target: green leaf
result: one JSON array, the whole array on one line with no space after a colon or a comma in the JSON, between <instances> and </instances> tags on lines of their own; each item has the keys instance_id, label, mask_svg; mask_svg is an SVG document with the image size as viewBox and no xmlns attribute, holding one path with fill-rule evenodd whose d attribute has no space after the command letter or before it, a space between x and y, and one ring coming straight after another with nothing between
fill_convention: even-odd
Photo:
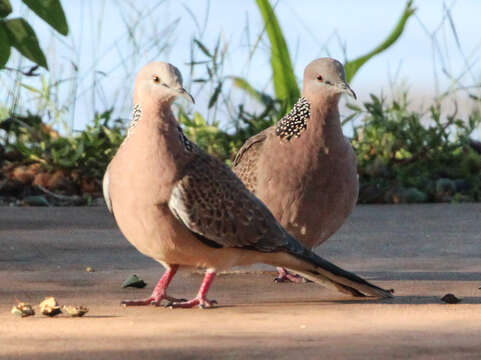
<instances>
[{"instance_id":1,"label":"green leaf","mask_svg":"<svg viewBox=\"0 0 481 360\"><path fill-rule=\"evenodd\" d=\"M220 81L219 83L214 91L214 92L211 97L209 101L208 106L209 110L212 106L213 107L217 100L219 95L220 95L222 88L222 84Z\"/></svg>"},{"instance_id":2,"label":"green leaf","mask_svg":"<svg viewBox=\"0 0 481 360\"><path fill-rule=\"evenodd\" d=\"M65 36L68 34L69 30L64 11L59 0L22 0L26 5L41 18L46 22L59 33Z\"/></svg>"},{"instance_id":3,"label":"green leaf","mask_svg":"<svg viewBox=\"0 0 481 360\"><path fill-rule=\"evenodd\" d=\"M29 24L22 18L16 18L4 22L5 28L11 45L15 47L21 54L46 69L48 69L47 63L44 55L40 47L35 33Z\"/></svg>"},{"instance_id":4,"label":"green leaf","mask_svg":"<svg viewBox=\"0 0 481 360\"><path fill-rule=\"evenodd\" d=\"M10 3L9 0L0 0L0 17L3 18L7 16L12 12L12 8Z\"/></svg>"},{"instance_id":5,"label":"green leaf","mask_svg":"<svg viewBox=\"0 0 481 360\"><path fill-rule=\"evenodd\" d=\"M201 49L204 54L210 58L212 58L212 56L206 46L198 40L196 39L194 39L194 43Z\"/></svg>"},{"instance_id":6,"label":"green leaf","mask_svg":"<svg viewBox=\"0 0 481 360\"><path fill-rule=\"evenodd\" d=\"M271 45L271 65L273 73L274 87L276 97L287 104L290 109L295 104L300 96L300 91L296 79L290 57L289 51L284 37L276 16L268 0L256 0L260 12L263 18L266 29Z\"/></svg>"},{"instance_id":7,"label":"green leaf","mask_svg":"<svg viewBox=\"0 0 481 360\"><path fill-rule=\"evenodd\" d=\"M261 103L265 105L266 105L273 102L273 99L268 95L255 89L252 85L250 85L246 79L239 77L234 77L236 76L232 77L235 86L243 90L252 97Z\"/></svg>"},{"instance_id":8,"label":"green leaf","mask_svg":"<svg viewBox=\"0 0 481 360\"><path fill-rule=\"evenodd\" d=\"M362 111L361 107L358 106L352 103L348 103L350 102L346 103L346 107L356 112L362 112Z\"/></svg>"},{"instance_id":9,"label":"green leaf","mask_svg":"<svg viewBox=\"0 0 481 360\"><path fill-rule=\"evenodd\" d=\"M350 61L346 61L345 66L346 77L346 81L349 83L352 79L358 70L370 59L376 55L384 51L396 42L403 32L406 24L409 18L413 15L416 10L413 6L413 0L408 0L406 4L405 8L398 22L393 30L389 36L378 46L374 49L368 53L354 60Z\"/></svg>"},{"instance_id":10,"label":"green leaf","mask_svg":"<svg viewBox=\"0 0 481 360\"><path fill-rule=\"evenodd\" d=\"M194 116L193 120L192 125L194 125L194 127L200 127L208 125L204 117L198 112L194 112Z\"/></svg>"},{"instance_id":11,"label":"green leaf","mask_svg":"<svg viewBox=\"0 0 481 360\"><path fill-rule=\"evenodd\" d=\"M10 43L6 32L4 26L3 21L0 21L0 70L4 67L8 60L10 55L11 50L10 49Z\"/></svg>"},{"instance_id":12,"label":"green leaf","mask_svg":"<svg viewBox=\"0 0 481 360\"><path fill-rule=\"evenodd\" d=\"M342 120L341 125L343 126L354 119L355 118L359 115L358 113L354 113L352 114L351 114Z\"/></svg>"}]
</instances>

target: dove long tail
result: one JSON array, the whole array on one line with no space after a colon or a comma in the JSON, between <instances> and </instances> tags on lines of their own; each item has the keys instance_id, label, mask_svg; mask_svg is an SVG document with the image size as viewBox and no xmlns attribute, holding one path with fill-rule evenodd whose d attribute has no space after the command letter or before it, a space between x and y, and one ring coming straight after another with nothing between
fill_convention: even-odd
<instances>
[{"instance_id":1,"label":"dove long tail","mask_svg":"<svg viewBox=\"0 0 481 360\"><path fill-rule=\"evenodd\" d=\"M366 296L372 296L386 298L391 298L393 290L386 290L374 285L355 274L345 270L330 262L324 259L307 249L303 248L302 250L298 249L295 251L289 251L289 255L292 260L289 265L285 264L283 266L289 270L302 276L314 282L329 288L335 289L339 291L359 297Z\"/></svg>"}]
</instances>

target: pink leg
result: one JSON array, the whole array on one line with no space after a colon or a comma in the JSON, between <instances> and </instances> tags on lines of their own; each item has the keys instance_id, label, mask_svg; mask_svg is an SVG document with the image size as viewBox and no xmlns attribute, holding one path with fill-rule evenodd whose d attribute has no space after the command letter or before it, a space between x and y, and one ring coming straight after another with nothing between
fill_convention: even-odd
<instances>
[{"instance_id":1,"label":"pink leg","mask_svg":"<svg viewBox=\"0 0 481 360\"><path fill-rule=\"evenodd\" d=\"M288 272L285 268L279 267L277 267L278 272L279 276L274 279L274 281L279 283L284 282L300 283L304 283L308 281L307 280L300 276L296 274L292 274Z\"/></svg>"},{"instance_id":2,"label":"pink leg","mask_svg":"<svg viewBox=\"0 0 481 360\"><path fill-rule=\"evenodd\" d=\"M147 298L139 300L125 300L121 301L121 305L126 306L134 306L151 305L160 306L161 301L165 299L170 302L175 301L180 301L185 299L176 299L171 297L166 294L166 290L178 269L179 265L173 265L168 269L167 269L155 287L151 296Z\"/></svg>"},{"instance_id":3,"label":"pink leg","mask_svg":"<svg viewBox=\"0 0 481 360\"><path fill-rule=\"evenodd\" d=\"M212 271L206 271L205 275L197 296L193 299L189 301L173 302L169 305L173 308L191 308L197 305L201 308L205 308L212 307L218 303L214 300L209 301L206 297L207 293L216 275L216 273Z\"/></svg>"}]
</instances>

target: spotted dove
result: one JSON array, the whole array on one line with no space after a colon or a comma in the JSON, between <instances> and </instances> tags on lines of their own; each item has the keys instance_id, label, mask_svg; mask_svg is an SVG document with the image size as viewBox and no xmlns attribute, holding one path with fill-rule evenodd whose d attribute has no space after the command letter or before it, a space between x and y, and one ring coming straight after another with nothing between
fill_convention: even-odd
<instances>
[{"instance_id":1,"label":"spotted dove","mask_svg":"<svg viewBox=\"0 0 481 360\"><path fill-rule=\"evenodd\" d=\"M346 271L312 253L282 228L265 205L253 195L225 164L201 150L184 135L171 110L171 104L179 94L194 102L193 98L182 88L182 76L175 67L167 63L155 62L144 67L137 76L134 91L134 117L127 136L108 166L104 179L104 197L122 233L141 253L155 259L166 267L166 271L159 281L150 297L140 300L124 300L123 305L159 305L164 298L174 307L212 306L213 302L207 299L206 295L217 271L240 265L263 263L285 267L313 281L355 296L391 297L391 293L368 282L354 274ZM189 301L180 301L167 295L166 290L178 267L196 267L206 269L205 277L196 297Z\"/></svg>"},{"instance_id":2,"label":"spotted dove","mask_svg":"<svg viewBox=\"0 0 481 360\"><path fill-rule=\"evenodd\" d=\"M358 181L355 155L350 144L343 135L339 116L338 103L341 94L346 93L355 98L357 97L345 81L344 69L341 63L331 58L320 58L310 63L305 69L302 95L291 111L276 124L247 140L236 156L233 165L233 171L256 196L265 203L278 221L286 230L308 248L312 248L327 240L345 221L352 211L356 203L358 194ZM301 278L290 275L284 268L278 268L279 274L277 281L289 280L298 282Z\"/></svg>"}]
</instances>

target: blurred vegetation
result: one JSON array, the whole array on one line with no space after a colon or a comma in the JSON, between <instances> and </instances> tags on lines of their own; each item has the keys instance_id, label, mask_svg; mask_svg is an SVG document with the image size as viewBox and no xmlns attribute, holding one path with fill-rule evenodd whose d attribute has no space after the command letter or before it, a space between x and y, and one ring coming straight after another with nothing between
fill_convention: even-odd
<instances>
[{"instance_id":1,"label":"blurred vegetation","mask_svg":"<svg viewBox=\"0 0 481 360\"><path fill-rule=\"evenodd\" d=\"M125 132L124 121L120 119L112 120L110 110L101 114L97 114L91 123L84 130L73 136L62 136L49 126L43 123L41 118L35 114L19 115L13 115L0 122L0 129L4 131L4 135L0 139L0 195L22 199L32 205L60 204L86 204L93 198L101 196L101 183L106 167L124 138Z\"/></svg>"},{"instance_id":2,"label":"blurred vegetation","mask_svg":"<svg viewBox=\"0 0 481 360\"><path fill-rule=\"evenodd\" d=\"M408 108L408 94L404 94L400 99L389 102L372 94L370 101L360 106L348 104L350 115L342 121L353 126L352 144L358 157L361 203L396 203L481 201L481 146L470 138L473 131L481 125L481 115L476 109L471 112L468 119L462 120L456 113L443 115L439 101L426 114ZM83 131L74 131L64 119L67 109L56 102L52 89L58 87L61 81L50 84L41 76L39 88L19 82L19 86L38 95L37 110L21 114L0 107L0 202L41 205L87 204L101 195L101 180L106 167L125 135L126 120L113 118L113 109L96 114ZM266 33L270 45L269 54L272 73L273 94L256 89L245 77L224 73L224 64L229 48L219 39L212 48L202 43L201 36L192 40L190 71L192 82L211 95L208 101L209 115L204 116L181 105L177 105L178 118L188 137L211 154L229 163L246 140L279 120L298 99L300 92L287 45L273 7L268 0L255 0L265 24L259 39ZM375 49L356 59L345 61L346 77L350 80L374 56L378 55L398 41L409 19L414 12L413 1L409 0L393 30ZM230 96L233 89L240 90L255 106L232 101ZM53 129L59 124L64 125L64 134ZM0 16L3 4L9 4L7 0L0 0ZM257 51L257 41L250 53ZM202 70L202 77L195 76ZM200 53L200 59L193 56Z\"/></svg>"},{"instance_id":3,"label":"blurred vegetation","mask_svg":"<svg viewBox=\"0 0 481 360\"><path fill-rule=\"evenodd\" d=\"M400 203L481 201L481 153L471 146L469 139L474 130L481 125L481 115L477 109L471 113L467 121L463 121L454 114L442 116L440 105L432 105L428 114L422 114L408 109L407 94L400 100L387 104L382 100L371 94L371 101L364 104L363 109L350 105L355 114L361 117L361 124L355 127L352 143L357 155L359 179L361 184L359 202L364 203Z\"/></svg>"}]
</instances>

